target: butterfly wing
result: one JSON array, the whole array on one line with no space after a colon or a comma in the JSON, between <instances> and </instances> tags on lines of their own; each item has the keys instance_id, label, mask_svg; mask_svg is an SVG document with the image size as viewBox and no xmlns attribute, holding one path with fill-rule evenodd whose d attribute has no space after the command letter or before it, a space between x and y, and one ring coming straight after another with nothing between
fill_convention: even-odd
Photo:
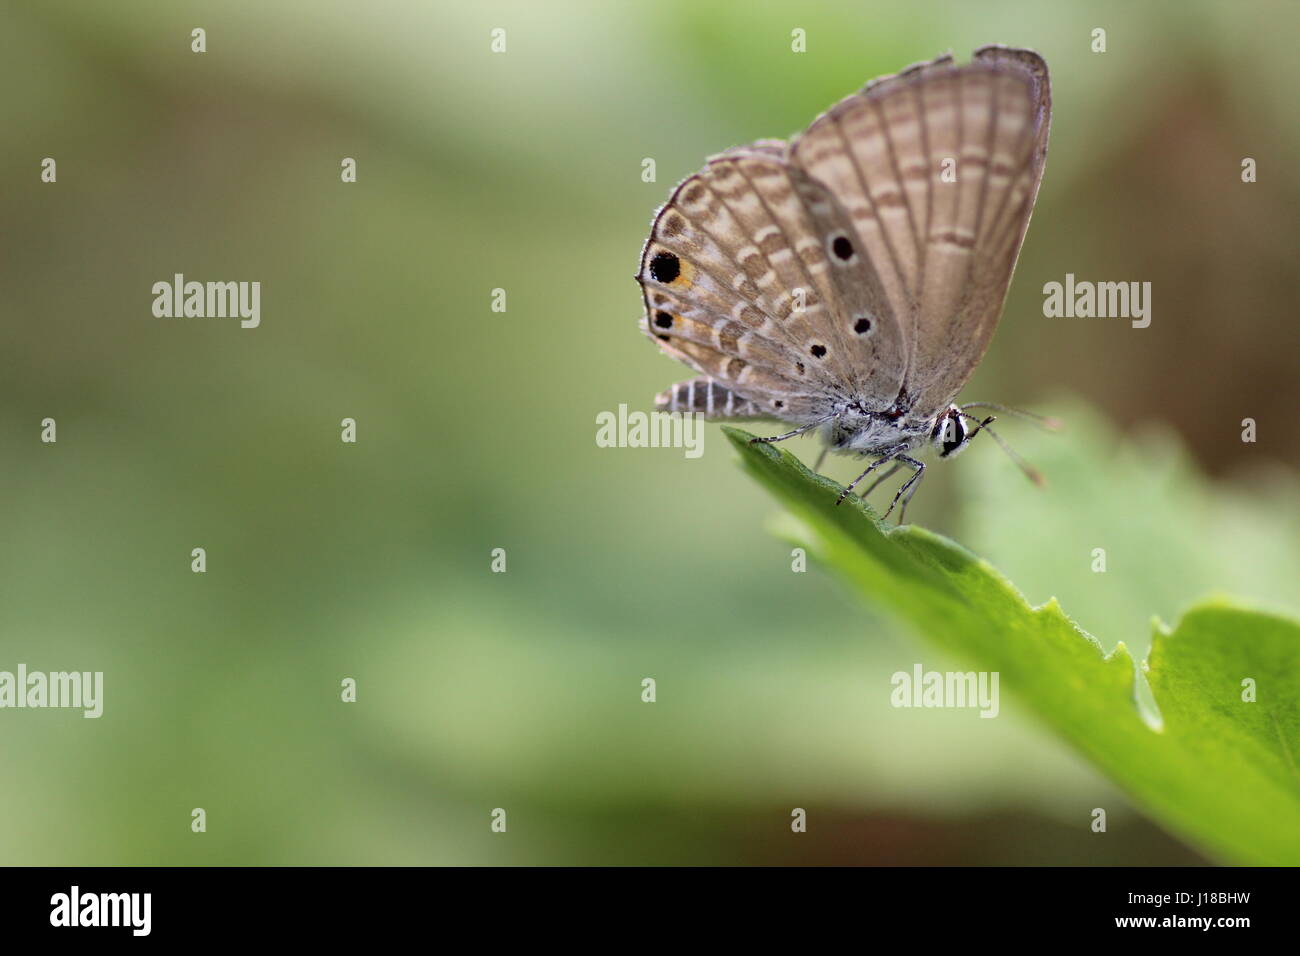
<instances>
[{"instance_id":1,"label":"butterfly wing","mask_svg":"<svg viewBox=\"0 0 1300 956\"><path fill-rule=\"evenodd\" d=\"M637 277L643 289L646 310L642 326L664 351L692 367L716 384L776 418L803 424L826 415L834 402L851 398L870 374L901 384L905 360L901 328L869 260L863 255L836 256L833 239L853 235L845 211L824 188L783 159L783 144L767 141L712 157L704 169L680 184L656 216Z\"/></svg>"},{"instance_id":2,"label":"butterfly wing","mask_svg":"<svg viewBox=\"0 0 1300 956\"><path fill-rule=\"evenodd\" d=\"M917 414L929 417L951 401L981 359L997 323L1042 176L1050 118L1050 89L1046 63L1034 52L995 46L980 48L971 64L957 67L948 55L876 81L827 111L790 145L790 159L842 201L896 312L902 316L908 356L903 386L906 401Z\"/></svg>"}]
</instances>

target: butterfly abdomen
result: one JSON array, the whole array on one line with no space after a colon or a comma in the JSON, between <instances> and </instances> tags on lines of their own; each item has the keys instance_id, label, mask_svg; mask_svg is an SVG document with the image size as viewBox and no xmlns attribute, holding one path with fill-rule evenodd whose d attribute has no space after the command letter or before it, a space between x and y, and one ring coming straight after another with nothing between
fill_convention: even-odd
<instances>
[{"instance_id":1,"label":"butterfly abdomen","mask_svg":"<svg viewBox=\"0 0 1300 956\"><path fill-rule=\"evenodd\" d=\"M707 377L701 377L677 383L656 396L656 410L674 412L701 413L710 419L735 419L768 417L755 402L745 399L726 387Z\"/></svg>"}]
</instances>

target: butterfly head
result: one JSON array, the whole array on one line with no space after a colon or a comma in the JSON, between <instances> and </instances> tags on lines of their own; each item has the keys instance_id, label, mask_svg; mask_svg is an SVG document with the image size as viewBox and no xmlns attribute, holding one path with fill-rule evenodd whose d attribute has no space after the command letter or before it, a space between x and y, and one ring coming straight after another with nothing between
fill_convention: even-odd
<instances>
[{"instance_id":1,"label":"butterfly head","mask_svg":"<svg viewBox=\"0 0 1300 956\"><path fill-rule=\"evenodd\" d=\"M930 437L932 445L938 450L940 458L952 458L969 444L972 435L964 424L962 410L955 405L951 405L936 418Z\"/></svg>"}]
</instances>

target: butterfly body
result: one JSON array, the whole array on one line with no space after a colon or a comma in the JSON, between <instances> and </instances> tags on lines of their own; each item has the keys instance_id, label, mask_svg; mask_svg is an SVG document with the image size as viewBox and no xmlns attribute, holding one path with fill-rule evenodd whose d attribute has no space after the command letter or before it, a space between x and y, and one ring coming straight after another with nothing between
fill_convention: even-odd
<instances>
[{"instance_id":1,"label":"butterfly body","mask_svg":"<svg viewBox=\"0 0 1300 956\"><path fill-rule=\"evenodd\" d=\"M867 411L852 404L825 426L823 434L825 443L832 451L848 454L865 454L880 453L903 443L910 449L920 446L933 430L933 422L899 414L893 409Z\"/></svg>"},{"instance_id":2,"label":"butterfly body","mask_svg":"<svg viewBox=\"0 0 1300 956\"><path fill-rule=\"evenodd\" d=\"M887 461L914 468L904 488L913 490L925 467L908 454L931 443L943 458L957 453L987 421L968 431L963 423L974 419L953 402L993 336L1041 180L1050 121L1050 89L1046 64L1034 52L991 45L976 51L973 62L958 67L948 55L875 81L826 111L793 141L764 140L711 157L703 170L680 184L656 215L638 273L646 308L641 326L663 351L695 369L701 376L658 395L659 409L702 412L712 419L772 418L798 426L775 441L817 428L830 451L880 457L861 477Z\"/></svg>"}]
</instances>

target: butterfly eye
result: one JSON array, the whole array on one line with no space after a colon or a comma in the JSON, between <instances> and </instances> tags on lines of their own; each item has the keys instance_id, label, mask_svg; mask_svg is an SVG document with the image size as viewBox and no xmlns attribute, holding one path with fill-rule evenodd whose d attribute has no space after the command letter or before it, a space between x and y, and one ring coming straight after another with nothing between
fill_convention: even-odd
<instances>
[{"instance_id":1,"label":"butterfly eye","mask_svg":"<svg viewBox=\"0 0 1300 956\"><path fill-rule=\"evenodd\" d=\"M962 421L958 416L953 415L942 418L933 435L933 441L940 449L940 458L946 458L965 447L969 437Z\"/></svg>"},{"instance_id":2,"label":"butterfly eye","mask_svg":"<svg viewBox=\"0 0 1300 956\"><path fill-rule=\"evenodd\" d=\"M831 251L835 257L841 261L848 262L853 258L855 253L853 245L849 239L841 233L833 237L830 243Z\"/></svg>"}]
</instances>

